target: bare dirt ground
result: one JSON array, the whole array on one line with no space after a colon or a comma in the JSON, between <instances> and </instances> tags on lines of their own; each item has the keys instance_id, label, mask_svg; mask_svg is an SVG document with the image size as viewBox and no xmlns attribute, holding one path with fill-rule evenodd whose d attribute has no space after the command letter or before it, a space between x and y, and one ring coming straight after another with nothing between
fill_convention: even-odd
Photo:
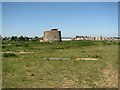
<instances>
[{"instance_id":1,"label":"bare dirt ground","mask_svg":"<svg viewBox=\"0 0 120 90\"><path fill-rule=\"evenodd\" d=\"M33 52L26 52L22 51L18 52L6 51L8 52L0 52L1 53L3 54L8 53L21 54L26 54L35 53Z\"/></svg>"},{"instance_id":2,"label":"bare dirt ground","mask_svg":"<svg viewBox=\"0 0 120 90\"><path fill-rule=\"evenodd\" d=\"M110 64L106 70L106 68L103 70L101 72L104 77L104 79L103 80L98 82L93 82L97 85L95 86L101 87L114 88L118 87L118 71L117 70L113 70L112 64L111 66ZM104 82L104 83L103 84L103 82Z\"/></svg>"}]
</instances>

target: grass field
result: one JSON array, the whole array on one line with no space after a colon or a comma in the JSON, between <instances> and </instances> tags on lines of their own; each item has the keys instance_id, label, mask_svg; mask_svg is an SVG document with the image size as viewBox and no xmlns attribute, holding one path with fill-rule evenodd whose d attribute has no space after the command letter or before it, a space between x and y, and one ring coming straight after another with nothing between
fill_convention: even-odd
<instances>
[{"instance_id":1,"label":"grass field","mask_svg":"<svg viewBox=\"0 0 120 90\"><path fill-rule=\"evenodd\" d=\"M2 52L13 51L10 53L6 53L2 54L2 75L3 88L55 88L99 88L108 87L112 88L114 87L118 88L118 46L117 42L113 41L77 41L61 42L47 43L33 42L35 41L30 42L26 41L27 42L18 41L20 42L10 41L3 41L2 46ZM94 61L86 61L78 60L77 62L76 58L98 58L98 60ZM45 58L70 58L70 60L48 60ZM32 53L24 53L18 54L12 53L13 52L22 52L20 51L29 52L34 52Z\"/></svg>"}]
</instances>

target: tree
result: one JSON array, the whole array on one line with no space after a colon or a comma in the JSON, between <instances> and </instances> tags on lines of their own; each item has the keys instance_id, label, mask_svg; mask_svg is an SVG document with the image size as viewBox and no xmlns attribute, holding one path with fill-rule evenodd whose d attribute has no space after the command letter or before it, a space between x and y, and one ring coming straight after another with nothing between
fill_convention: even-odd
<instances>
[{"instance_id":1,"label":"tree","mask_svg":"<svg viewBox=\"0 0 120 90\"><path fill-rule=\"evenodd\" d=\"M34 40L37 41L39 40L39 37L37 36L35 36Z\"/></svg>"},{"instance_id":2,"label":"tree","mask_svg":"<svg viewBox=\"0 0 120 90\"><path fill-rule=\"evenodd\" d=\"M21 41L25 41L25 38L22 36L20 36L19 39Z\"/></svg>"},{"instance_id":3,"label":"tree","mask_svg":"<svg viewBox=\"0 0 120 90\"><path fill-rule=\"evenodd\" d=\"M11 40L16 41L18 40L17 36L13 36L12 35Z\"/></svg>"}]
</instances>

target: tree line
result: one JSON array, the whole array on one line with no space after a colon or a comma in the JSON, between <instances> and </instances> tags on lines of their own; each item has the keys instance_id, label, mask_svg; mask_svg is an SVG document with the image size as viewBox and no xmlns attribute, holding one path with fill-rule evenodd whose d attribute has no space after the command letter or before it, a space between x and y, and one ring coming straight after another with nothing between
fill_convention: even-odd
<instances>
[{"instance_id":1,"label":"tree line","mask_svg":"<svg viewBox=\"0 0 120 90\"><path fill-rule=\"evenodd\" d=\"M2 40L6 40L15 41L39 41L39 39L42 38L37 36L33 37L21 36L17 37L19 36L12 36L10 37L3 37Z\"/></svg>"}]
</instances>

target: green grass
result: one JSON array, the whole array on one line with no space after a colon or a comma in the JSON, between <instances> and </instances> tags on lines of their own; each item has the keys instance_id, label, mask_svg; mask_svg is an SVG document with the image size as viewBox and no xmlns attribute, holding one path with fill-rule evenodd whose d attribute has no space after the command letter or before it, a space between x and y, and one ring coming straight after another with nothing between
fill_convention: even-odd
<instances>
[{"instance_id":1,"label":"green grass","mask_svg":"<svg viewBox=\"0 0 120 90\"><path fill-rule=\"evenodd\" d=\"M116 78L117 73L113 74L113 76L109 76L113 73L109 71L113 69L113 72L117 72L118 54L117 56L118 51L118 47L117 42L113 41L81 41L61 42L48 43L32 42L12 42L4 41L2 45L2 50L3 52L10 51L16 52L23 51L30 51L35 53L27 54L18 54L17 57L13 57L8 55L8 57L7 57L3 55L2 66L3 64L3 87L6 88L13 88L11 87L18 88L24 88L35 87L40 88L44 87L47 88L70 87L68 88L77 87L81 88L86 87L92 88L101 87L117 87L117 81L117 76ZM80 57L82 58L87 57L97 58L100 60L96 61L76 61L75 59ZM52 57L59 58L57 57L64 58L71 58L71 60L57 61L52 60L54 61L45 60L44 58L54 58ZM108 73L107 77L104 76L104 72L102 71L106 70L106 68L109 73ZM111 81L109 86L107 83L109 78L114 79L116 80L116 81L112 80ZM112 86L114 82L115 86Z\"/></svg>"}]
</instances>

